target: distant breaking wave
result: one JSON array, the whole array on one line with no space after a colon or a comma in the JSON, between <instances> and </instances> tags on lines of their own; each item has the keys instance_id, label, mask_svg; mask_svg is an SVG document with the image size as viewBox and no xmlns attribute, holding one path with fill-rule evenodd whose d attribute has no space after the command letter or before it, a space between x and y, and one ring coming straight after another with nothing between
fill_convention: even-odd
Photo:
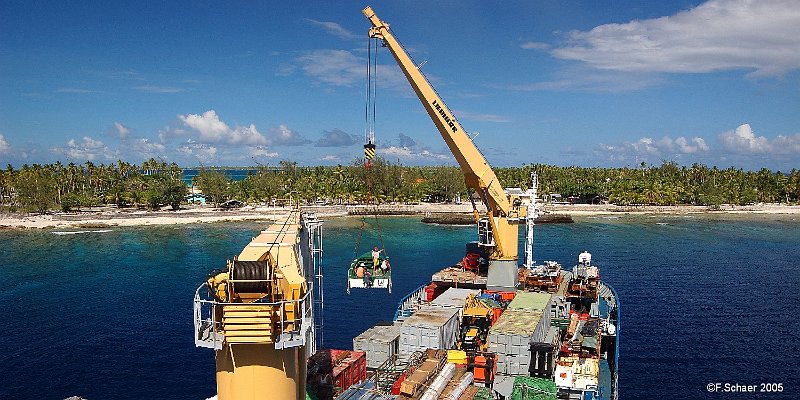
<instances>
[{"instance_id":1,"label":"distant breaking wave","mask_svg":"<svg viewBox=\"0 0 800 400\"><path fill-rule=\"evenodd\" d=\"M71 235L75 234L96 233L103 233L112 232L112 230L108 229L104 230L93 230L71 231L60 231L50 232L56 235Z\"/></svg>"}]
</instances>

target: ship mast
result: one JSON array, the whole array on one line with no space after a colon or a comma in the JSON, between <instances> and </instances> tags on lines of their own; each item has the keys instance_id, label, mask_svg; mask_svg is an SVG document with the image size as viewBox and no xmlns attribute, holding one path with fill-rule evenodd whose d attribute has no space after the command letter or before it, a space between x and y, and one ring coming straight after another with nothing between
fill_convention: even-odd
<instances>
[{"instance_id":1,"label":"ship mast","mask_svg":"<svg viewBox=\"0 0 800 400\"><path fill-rule=\"evenodd\" d=\"M526 224L526 236L524 252L525 252L525 261L524 266L529 269L534 266L533 249L535 220L538 216L539 210L537 202L538 188L538 176L535 171L531 171L531 186L519 197L527 207Z\"/></svg>"}]
</instances>

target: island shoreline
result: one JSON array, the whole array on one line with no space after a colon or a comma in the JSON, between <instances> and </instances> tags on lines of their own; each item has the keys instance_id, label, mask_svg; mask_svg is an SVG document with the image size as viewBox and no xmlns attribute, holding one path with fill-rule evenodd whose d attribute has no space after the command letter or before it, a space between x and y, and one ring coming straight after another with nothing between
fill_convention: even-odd
<instances>
[{"instance_id":1,"label":"island shoreline","mask_svg":"<svg viewBox=\"0 0 800 400\"><path fill-rule=\"evenodd\" d=\"M226 210L205 206L190 206L176 211L147 211L106 207L91 208L81 212L56 212L44 214L22 213L0 213L0 229L100 228L134 226L172 225L242 221L263 221L274 220L286 215L291 211L290 207L247 206L238 209ZM758 204L742 206L722 205L717 210L704 206L620 206L604 204L598 205L577 204L573 205L547 204L542 207L542 213L570 216L579 221L585 217L608 216L661 215L667 216L702 215L722 217L750 216L755 217L800 216L800 205L770 204ZM312 211L325 218L351 216L378 215L418 216L422 218L435 214L465 214L473 212L471 204L443 204L422 203L416 204L352 205L324 205L302 206L303 210Z\"/></svg>"}]
</instances>

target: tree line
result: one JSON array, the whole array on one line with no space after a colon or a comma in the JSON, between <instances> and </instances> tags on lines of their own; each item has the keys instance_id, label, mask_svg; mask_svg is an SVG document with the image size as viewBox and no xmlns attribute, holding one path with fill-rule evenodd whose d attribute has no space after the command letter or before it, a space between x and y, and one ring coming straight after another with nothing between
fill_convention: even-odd
<instances>
[{"instance_id":1,"label":"tree line","mask_svg":"<svg viewBox=\"0 0 800 400\"><path fill-rule=\"evenodd\" d=\"M115 163L97 165L90 161L83 164L70 163L66 166L61 163L24 165L18 171L9 165L0 174L0 206L9 211L27 211L44 212L57 208L63 211L70 211L86 207L114 204L119 207L135 207L155 209L167 206L177 209L185 199L186 187L182 180L183 171L177 164L162 162L151 159L140 165L136 165L121 161Z\"/></svg>"},{"instance_id":2,"label":"tree line","mask_svg":"<svg viewBox=\"0 0 800 400\"><path fill-rule=\"evenodd\" d=\"M557 194L574 202L595 203L606 202L619 205L672 205L683 204L716 207L722 204L744 205L758 203L800 203L800 171L794 169L787 173L765 169L754 171L733 168L723 169L697 164L688 167L665 161L659 166L642 164L637 168L605 168L563 167L541 164L528 164L520 167L496 168L495 172L504 187L528 188L532 170L539 176L539 195ZM251 203L282 203L291 198L302 203L323 202L337 204L437 201L452 201L459 197L466 200L469 195L459 168L450 166L422 167L389 162L379 156L370 169L365 169L360 158L348 165L304 167L290 161L282 161L276 166L260 166L253 168L243 180L232 180L223 168L201 168L191 183L201 190L208 200L218 205L230 199ZM139 165L119 161L109 164L34 164L15 169L10 165L0 172L0 204L5 210L43 212L55 209L69 211L91 206L110 205L155 209L168 206L176 209L186 201L187 188L183 180L184 170L176 164L151 159Z\"/></svg>"}]
</instances>

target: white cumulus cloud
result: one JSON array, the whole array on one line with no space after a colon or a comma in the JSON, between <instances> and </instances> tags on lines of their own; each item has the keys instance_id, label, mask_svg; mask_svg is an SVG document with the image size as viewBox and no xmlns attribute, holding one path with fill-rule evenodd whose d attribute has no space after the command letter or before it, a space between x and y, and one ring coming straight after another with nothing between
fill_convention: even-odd
<instances>
[{"instance_id":1,"label":"white cumulus cloud","mask_svg":"<svg viewBox=\"0 0 800 400\"><path fill-rule=\"evenodd\" d=\"M795 156L800 155L800 134L796 134L792 135L779 135L773 140L773 144L778 150L784 154L795 155Z\"/></svg>"},{"instance_id":2,"label":"white cumulus cloud","mask_svg":"<svg viewBox=\"0 0 800 400\"><path fill-rule=\"evenodd\" d=\"M216 160L218 149L214 146L204 143L200 143L189 141L176 149L184 155L195 159L202 163Z\"/></svg>"},{"instance_id":3,"label":"white cumulus cloud","mask_svg":"<svg viewBox=\"0 0 800 400\"><path fill-rule=\"evenodd\" d=\"M700 152L704 152L709 151L709 147L706 143L704 139L699 137L695 137L691 139L691 144L685 137L680 137L675 140L675 143L681 153L688 154Z\"/></svg>"},{"instance_id":4,"label":"white cumulus cloud","mask_svg":"<svg viewBox=\"0 0 800 400\"><path fill-rule=\"evenodd\" d=\"M256 146L248 148L248 152L251 157L264 157L271 158L278 157L279 153L272 151L267 148L263 146Z\"/></svg>"},{"instance_id":5,"label":"white cumulus cloud","mask_svg":"<svg viewBox=\"0 0 800 400\"><path fill-rule=\"evenodd\" d=\"M101 141L85 135L79 143L74 139L70 139L65 147L57 147L51 148L51 152L64 155L71 159L93 161L100 159L111 160L120 154L118 151L113 151Z\"/></svg>"},{"instance_id":6,"label":"white cumulus cloud","mask_svg":"<svg viewBox=\"0 0 800 400\"><path fill-rule=\"evenodd\" d=\"M800 68L800 9L796 0L711 0L690 9L670 16L644 20L637 20L622 24L608 24L599 26L589 31L574 31L569 33L569 45L551 50L556 58L581 61L600 69L643 72L696 73L741 69L751 70L757 76L779 75L788 71Z\"/></svg>"},{"instance_id":7,"label":"white cumulus cloud","mask_svg":"<svg viewBox=\"0 0 800 400\"><path fill-rule=\"evenodd\" d=\"M178 115L178 119L186 126L191 128L199 133L199 141L203 143L235 145L269 145L268 139L258 131L254 124L247 126L237 126L233 129L220 119L214 110L209 110L201 114Z\"/></svg>"},{"instance_id":8,"label":"white cumulus cloud","mask_svg":"<svg viewBox=\"0 0 800 400\"><path fill-rule=\"evenodd\" d=\"M721 133L720 138L725 149L735 153L749 154L760 153L768 153L772 149L768 139L763 136L756 136L749 124L744 124L739 126L734 130Z\"/></svg>"},{"instance_id":9,"label":"white cumulus cloud","mask_svg":"<svg viewBox=\"0 0 800 400\"><path fill-rule=\"evenodd\" d=\"M693 137L689 139L683 136L673 139L669 136L665 136L658 140L648 137L643 137L634 142L629 142L625 141L615 144L600 144L597 149L608 157L607 158L613 161L620 161L632 159L667 157L671 157L686 154L708 153L710 148L704 139L700 137Z\"/></svg>"},{"instance_id":10,"label":"white cumulus cloud","mask_svg":"<svg viewBox=\"0 0 800 400\"><path fill-rule=\"evenodd\" d=\"M383 155L393 156L409 160L439 161L437 162L446 161L451 161L452 157L449 155L434 153L426 149L417 149L405 147L394 146L390 146L379 151Z\"/></svg>"},{"instance_id":11,"label":"white cumulus cloud","mask_svg":"<svg viewBox=\"0 0 800 400\"><path fill-rule=\"evenodd\" d=\"M119 138L123 139L127 138L130 133L130 129L122 124L118 122L114 122L114 126L116 133Z\"/></svg>"},{"instance_id":12,"label":"white cumulus cloud","mask_svg":"<svg viewBox=\"0 0 800 400\"><path fill-rule=\"evenodd\" d=\"M796 155L800 154L800 134L788 135L779 135L771 140L764 136L757 136L749 124L744 124L739 126L734 130L724 132L719 135L720 140L724 148L731 153L740 154L762 154L785 155Z\"/></svg>"},{"instance_id":13,"label":"white cumulus cloud","mask_svg":"<svg viewBox=\"0 0 800 400\"><path fill-rule=\"evenodd\" d=\"M165 153L166 148L164 144L152 141L148 139L144 138L137 138L130 143L130 147L133 152L138 155L144 158L153 158L157 156Z\"/></svg>"},{"instance_id":14,"label":"white cumulus cloud","mask_svg":"<svg viewBox=\"0 0 800 400\"><path fill-rule=\"evenodd\" d=\"M180 115L178 117L185 125L199 132L201 139L215 142L224 140L226 135L231 131L230 127L219 119L219 118L214 110L210 110L200 115L196 114Z\"/></svg>"}]
</instances>

